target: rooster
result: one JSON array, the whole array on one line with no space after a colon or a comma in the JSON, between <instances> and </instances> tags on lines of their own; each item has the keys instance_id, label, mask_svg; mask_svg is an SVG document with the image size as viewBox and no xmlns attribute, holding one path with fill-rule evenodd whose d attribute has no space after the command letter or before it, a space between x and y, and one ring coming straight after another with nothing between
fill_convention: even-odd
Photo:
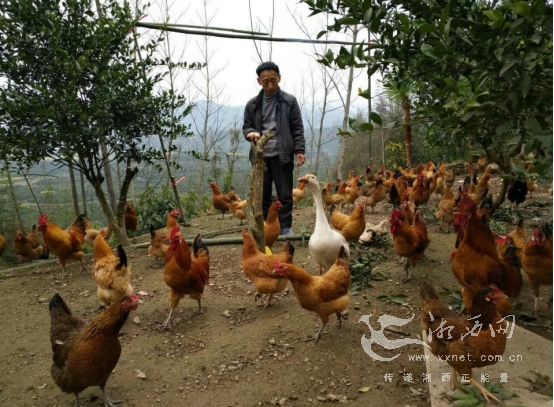
<instances>
[{"instance_id":1,"label":"rooster","mask_svg":"<svg viewBox=\"0 0 554 407\"><path fill-rule=\"evenodd\" d=\"M166 262L164 270L164 277L165 283L170 287L170 312L168 317L164 324L162 329L171 328L170 322L173 312L179 303L181 298L187 295L194 299L198 302L198 310L192 316L203 313L201 306L201 301L203 294L205 285L207 285L209 280L209 250L202 240L200 234L197 234L193 243L193 255L185 240L181 237L179 226L175 226L172 230L170 236L170 245L166 252Z\"/></svg>"},{"instance_id":2,"label":"rooster","mask_svg":"<svg viewBox=\"0 0 554 407\"><path fill-rule=\"evenodd\" d=\"M45 213L38 218L39 231L42 232L44 242L52 252L56 255L58 262L62 268L62 278L63 278L67 262L70 260L78 260L82 266L82 271L87 271L82 259L84 255L82 248L86 232L85 227L85 215L79 215L68 231L65 231L55 224L48 221L48 217Z\"/></svg>"}]
</instances>

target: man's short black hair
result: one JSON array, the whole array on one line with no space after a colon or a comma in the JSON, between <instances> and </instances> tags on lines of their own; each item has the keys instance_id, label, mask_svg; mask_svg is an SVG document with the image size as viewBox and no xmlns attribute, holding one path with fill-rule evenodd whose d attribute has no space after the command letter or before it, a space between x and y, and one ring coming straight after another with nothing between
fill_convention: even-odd
<instances>
[{"instance_id":1,"label":"man's short black hair","mask_svg":"<svg viewBox=\"0 0 554 407\"><path fill-rule=\"evenodd\" d=\"M269 61L270 62L265 62L259 65L256 70L257 76L259 77L262 72L267 70L271 70L275 71L279 76L280 74L280 73L278 65L273 62Z\"/></svg>"}]
</instances>

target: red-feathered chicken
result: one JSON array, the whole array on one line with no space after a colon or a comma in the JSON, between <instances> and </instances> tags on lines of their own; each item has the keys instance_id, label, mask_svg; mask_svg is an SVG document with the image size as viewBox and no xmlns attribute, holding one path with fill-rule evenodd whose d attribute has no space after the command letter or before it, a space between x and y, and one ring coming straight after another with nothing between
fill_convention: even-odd
<instances>
[{"instance_id":1,"label":"red-feathered chicken","mask_svg":"<svg viewBox=\"0 0 554 407\"><path fill-rule=\"evenodd\" d=\"M17 233L14 239L14 251L18 256L18 263L21 263L25 261L31 261L35 260L39 258L43 251L43 247L40 246L40 242L36 227L34 224L31 231L26 237L21 231Z\"/></svg>"},{"instance_id":2,"label":"red-feathered chicken","mask_svg":"<svg viewBox=\"0 0 554 407\"><path fill-rule=\"evenodd\" d=\"M139 230L138 229L138 217L136 216L136 212L134 208L127 202L126 201L125 208L125 215L124 213L125 226L127 233L135 231Z\"/></svg>"},{"instance_id":3,"label":"red-feathered chicken","mask_svg":"<svg viewBox=\"0 0 554 407\"><path fill-rule=\"evenodd\" d=\"M87 270L82 260L84 254L82 250L82 245L84 241L86 231L85 228L84 215L79 215L68 231L65 231L55 224L48 221L48 216L44 214L39 217L38 221L39 229L42 233L45 244L56 256L58 261L62 268L62 279L64 274L66 265L69 260L76 260L80 261L83 271Z\"/></svg>"},{"instance_id":4,"label":"red-feathered chicken","mask_svg":"<svg viewBox=\"0 0 554 407\"><path fill-rule=\"evenodd\" d=\"M553 255L552 242L547 239L539 226L534 231L531 239L525 247L523 254L522 264L535 298L534 307L535 316L537 317L540 286L553 284Z\"/></svg>"},{"instance_id":5,"label":"red-feathered chicken","mask_svg":"<svg viewBox=\"0 0 554 407\"><path fill-rule=\"evenodd\" d=\"M79 393L91 386L99 386L102 390L105 407L114 407L119 401L111 400L106 391L106 384L121 355L121 344L118 337L119 332L127 319L130 312L136 310L138 299L134 294L123 298L93 318L88 324L78 316L74 315L59 294L55 294L50 301L49 306L51 321L50 340L53 353L53 363L51 369L51 374L57 386L65 393L75 394L75 407L79 406Z\"/></svg>"},{"instance_id":6,"label":"red-feathered chicken","mask_svg":"<svg viewBox=\"0 0 554 407\"><path fill-rule=\"evenodd\" d=\"M212 190L212 203L215 209L221 212L222 216L217 219L223 219L226 212L230 212L230 204L232 197L227 194L222 194L217 184L210 182L209 185Z\"/></svg>"},{"instance_id":7,"label":"red-feathered chicken","mask_svg":"<svg viewBox=\"0 0 554 407\"><path fill-rule=\"evenodd\" d=\"M421 320L422 328L428 332L426 341L433 354L445 361L453 368L453 378L452 385L455 386L457 381L457 373L468 376L471 383L479 389L488 402L489 398L498 399L487 390L477 381L472 378L472 369L493 365L498 361L498 357L504 354L508 332L507 325L498 312L495 306L502 300L506 300L506 295L495 286L487 287L479 290L473 298L471 319L457 314L442 303L433 287L426 283L422 287L420 293L422 303Z\"/></svg>"},{"instance_id":8,"label":"red-feathered chicken","mask_svg":"<svg viewBox=\"0 0 554 407\"><path fill-rule=\"evenodd\" d=\"M421 211L417 210L415 214L413 225L410 226L406 221L405 216L400 210L396 209L391 213L390 224L390 229L394 242L394 249L397 254L402 257L406 257L408 260L405 267L406 274L406 278L403 282L411 281L411 273L418 260L422 258L426 249L429 244L429 240L427 236L427 229L425 221L422 216Z\"/></svg>"},{"instance_id":9,"label":"red-feathered chicken","mask_svg":"<svg viewBox=\"0 0 554 407\"><path fill-rule=\"evenodd\" d=\"M271 205L268 211L267 217L264 223L264 227L265 241L267 247L272 248L275 242L281 233L281 229L278 215L278 211L281 209L282 205L280 201L276 199Z\"/></svg>"},{"instance_id":10,"label":"red-feathered chicken","mask_svg":"<svg viewBox=\"0 0 554 407\"><path fill-rule=\"evenodd\" d=\"M207 285L209 280L209 252L207 247L201 239L200 234L196 235L193 244L193 255L185 240L181 237L179 227L175 226L171 232L170 239L171 243L166 253L166 262L164 270L164 279L170 290L170 312L168 317L163 326L163 330L168 327L171 328L170 321L174 310L179 303L181 298L187 295L198 301L198 311L191 316L193 316L203 313L201 306L201 301L205 285Z\"/></svg>"},{"instance_id":11,"label":"red-feathered chicken","mask_svg":"<svg viewBox=\"0 0 554 407\"><path fill-rule=\"evenodd\" d=\"M162 229L157 230L156 231L152 225L150 227L151 243L148 249L149 255L155 258L155 264L157 267L158 259L165 258L166 251L169 246L169 242L170 234L174 227L178 225L178 217L179 211L176 209L168 213L166 221L166 227Z\"/></svg>"}]
</instances>

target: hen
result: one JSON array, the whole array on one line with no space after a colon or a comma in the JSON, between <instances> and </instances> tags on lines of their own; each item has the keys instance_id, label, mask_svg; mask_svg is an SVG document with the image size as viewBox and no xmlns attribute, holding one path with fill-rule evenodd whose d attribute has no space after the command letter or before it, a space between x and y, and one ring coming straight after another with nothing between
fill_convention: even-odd
<instances>
[{"instance_id":1,"label":"hen","mask_svg":"<svg viewBox=\"0 0 554 407\"><path fill-rule=\"evenodd\" d=\"M138 229L138 218L136 215L135 209L127 202L126 201L125 208L125 215L124 213L125 226L127 233L131 232L139 230Z\"/></svg>"},{"instance_id":2,"label":"hen","mask_svg":"<svg viewBox=\"0 0 554 407\"><path fill-rule=\"evenodd\" d=\"M271 249L273 245L279 236L281 232L280 222L279 221L278 212L282 206L281 201L277 200L273 202L270 207L269 206L267 217L264 223L265 245Z\"/></svg>"},{"instance_id":3,"label":"hen","mask_svg":"<svg viewBox=\"0 0 554 407\"><path fill-rule=\"evenodd\" d=\"M152 225L150 227L151 243L148 249L149 255L155 258L155 266L157 266L158 260L160 258L165 258L165 254L169 245L168 245L170 234L174 227L178 225L178 210L176 209L167 214L166 227L162 229L156 231Z\"/></svg>"},{"instance_id":4,"label":"hen","mask_svg":"<svg viewBox=\"0 0 554 407\"><path fill-rule=\"evenodd\" d=\"M301 200L302 201L305 198L306 194L305 188L305 184L301 183L299 183L297 188L293 188L293 204L296 208Z\"/></svg>"},{"instance_id":5,"label":"hen","mask_svg":"<svg viewBox=\"0 0 554 407\"><path fill-rule=\"evenodd\" d=\"M481 172L484 172L487 167L487 158L485 153L482 153L477 163L477 170Z\"/></svg>"},{"instance_id":6,"label":"hen","mask_svg":"<svg viewBox=\"0 0 554 407\"><path fill-rule=\"evenodd\" d=\"M127 263L127 256L121 244L117 246L117 252L119 259L115 256L106 241L102 232L95 238L93 249L94 264L92 270L93 276L97 285L97 297L107 306L119 302L123 297L133 295L133 288L130 283L131 277L131 271Z\"/></svg>"},{"instance_id":7,"label":"hen","mask_svg":"<svg viewBox=\"0 0 554 407\"><path fill-rule=\"evenodd\" d=\"M295 250L294 246L288 241L283 247L280 254L268 255L259 251L253 237L246 230L242 230L243 238L242 271L254 284L256 291L255 302L264 294L269 295L268 302L259 306L269 307L274 294L281 292L286 288L287 282L286 280L276 278L272 273L274 262L279 261L286 263L292 263Z\"/></svg>"},{"instance_id":8,"label":"hen","mask_svg":"<svg viewBox=\"0 0 554 407\"><path fill-rule=\"evenodd\" d=\"M345 188L346 198L344 203L348 203L354 205L355 201L358 199L359 195L359 191L358 184L360 180L360 176L357 176L351 179L350 186L349 186Z\"/></svg>"},{"instance_id":9,"label":"hen","mask_svg":"<svg viewBox=\"0 0 554 407\"><path fill-rule=\"evenodd\" d=\"M406 278L403 282L411 281L411 273L418 260L422 258L426 249L429 244L429 240L427 236L427 227L420 210L416 211L413 225L411 226L407 223L404 215L400 210L396 209L391 213L390 224L390 229L394 242L394 249L397 254L402 257L406 257L408 260L405 267L406 274Z\"/></svg>"},{"instance_id":10,"label":"hen","mask_svg":"<svg viewBox=\"0 0 554 407\"><path fill-rule=\"evenodd\" d=\"M232 200L230 203L230 210L233 216L238 219L240 220L240 224L241 226L243 224L243 220L246 218L246 214L241 206L241 203L244 202L247 204L247 201L240 201Z\"/></svg>"},{"instance_id":11,"label":"hen","mask_svg":"<svg viewBox=\"0 0 554 407\"><path fill-rule=\"evenodd\" d=\"M134 294L123 298L93 318L88 324L81 318L73 314L59 294L55 294L50 301L49 306L51 322L50 338L53 354L53 363L51 369L51 374L56 384L63 392L74 394L76 407L80 406L79 401L79 393L91 386L99 386L102 390L105 407L113 407L120 402L110 399L106 391L106 384L121 355L121 345L118 335L130 312L136 310L138 299Z\"/></svg>"},{"instance_id":12,"label":"hen","mask_svg":"<svg viewBox=\"0 0 554 407\"><path fill-rule=\"evenodd\" d=\"M436 218L440 221L439 230L442 231L443 224L447 224L448 228L447 233L451 232L450 231L450 226L452 225L454 218L454 211L456 207L456 201L449 187L444 190L443 199L439 203L438 209L436 213Z\"/></svg>"},{"instance_id":13,"label":"hen","mask_svg":"<svg viewBox=\"0 0 554 407\"><path fill-rule=\"evenodd\" d=\"M48 221L48 216L44 214L38 218L39 231L42 232L44 242L52 252L56 255L58 262L62 268L62 279L64 275L66 265L69 260L79 260L82 266L82 272L87 270L82 260L84 254L82 250L82 245L84 241L85 233L85 219L84 215L79 215L68 231L65 231L55 224Z\"/></svg>"},{"instance_id":14,"label":"hen","mask_svg":"<svg viewBox=\"0 0 554 407\"><path fill-rule=\"evenodd\" d=\"M231 197L227 194L222 194L217 184L210 182L209 185L212 190L212 203L215 209L221 212L222 216L221 216L220 220L224 218L225 213L230 211L230 207Z\"/></svg>"},{"instance_id":15,"label":"hen","mask_svg":"<svg viewBox=\"0 0 554 407\"><path fill-rule=\"evenodd\" d=\"M98 230L94 229L88 219L84 218L83 221L85 225L85 236L84 241L92 245L94 244L95 239L99 234L99 233L103 232L104 237L108 240L110 239L112 235L112 231L110 227L106 227Z\"/></svg>"},{"instance_id":16,"label":"hen","mask_svg":"<svg viewBox=\"0 0 554 407\"><path fill-rule=\"evenodd\" d=\"M338 320L340 329L342 319L348 319L342 312L348 307L350 302L349 291L351 280L348 261L348 254L344 247L340 247L336 260L334 264L327 273L321 276L312 276L305 270L298 266L277 261L275 263L273 273L280 277L288 279L292 284L297 299L302 308L315 313L320 317L322 324L316 335L307 339L318 341L324 328L328 322L330 315L336 314Z\"/></svg>"},{"instance_id":17,"label":"hen","mask_svg":"<svg viewBox=\"0 0 554 407\"><path fill-rule=\"evenodd\" d=\"M373 213L374 211L374 207L379 203L385 199L387 195L386 194L385 188L383 184L383 181L380 177L376 182L375 188L370 193L369 197L365 198L364 203L364 207L370 207Z\"/></svg>"},{"instance_id":18,"label":"hen","mask_svg":"<svg viewBox=\"0 0 554 407\"><path fill-rule=\"evenodd\" d=\"M21 263L25 261L32 261L40 258L44 248L40 246L40 242L36 227L34 224L31 231L26 237L22 232L18 232L14 239L14 251L18 256L18 263Z\"/></svg>"},{"instance_id":19,"label":"hen","mask_svg":"<svg viewBox=\"0 0 554 407\"><path fill-rule=\"evenodd\" d=\"M357 242L365 230L365 221L364 204L359 202L356 206L353 212L350 216L340 213L333 204L330 209L331 225L343 235L347 242Z\"/></svg>"},{"instance_id":20,"label":"hen","mask_svg":"<svg viewBox=\"0 0 554 407\"><path fill-rule=\"evenodd\" d=\"M209 251L207 247L201 239L200 234L197 234L193 243L193 255L185 240L181 237L179 226L175 226L171 232L170 239L171 243L166 253L166 262L164 270L164 279L170 290L170 312L168 317L164 324L162 329L171 328L170 321L174 310L179 303L181 298L187 295L198 301L198 310L192 316L203 313L201 306L201 301L205 285L207 285L209 280Z\"/></svg>"},{"instance_id":21,"label":"hen","mask_svg":"<svg viewBox=\"0 0 554 407\"><path fill-rule=\"evenodd\" d=\"M507 324L498 312L495 305L507 296L495 286L480 289L473 298L471 318L459 315L441 302L434 288L425 282L420 291L420 295L422 303L421 318L421 324L423 329L428 332L426 342L433 354L445 361L453 368L453 387L457 382L457 374L468 377L471 383L480 390L488 402L490 397L499 402L496 397L483 387L479 382L472 378L472 369L492 365L496 363L498 356L504 354L508 333Z\"/></svg>"},{"instance_id":22,"label":"hen","mask_svg":"<svg viewBox=\"0 0 554 407\"><path fill-rule=\"evenodd\" d=\"M513 212L513 208L515 204L516 211L518 211L518 206L525 201L528 191L527 183L518 179L509 181L509 187L507 193L507 199L512 203L511 208L512 213Z\"/></svg>"},{"instance_id":23,"label":"hen","mask_svg":"<svg viewBox=\"0 0 554 407\"><path fill-rule=\"evenodd\" d=\"M527 279L535 297L534 308L535 317L537 317L540 286L553 284L553 276L552 272L553 268L553 256L552 241L545 238L545 235L539 226L534 231L531 239L526 245L524 249L522 263L523 268L527 276Z\"/></svg>"}]
</instances>

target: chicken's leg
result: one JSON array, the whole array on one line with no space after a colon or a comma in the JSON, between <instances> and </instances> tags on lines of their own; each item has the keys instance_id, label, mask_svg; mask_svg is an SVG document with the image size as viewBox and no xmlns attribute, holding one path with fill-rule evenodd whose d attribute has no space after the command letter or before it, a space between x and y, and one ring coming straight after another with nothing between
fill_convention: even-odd
<instances>
[{"instance_id":1,"label":"chicken's leg","mask_svg":"<svg viewBox=\"0 0 554 407\"><path fill-rule=\"evenodd\" d=\"M502 402L478 382L474 379L470 377L470 382L477 388L481 391L482 395L484 396L488 403L490 403L490 401L489 397L493 399L499 403L500 404L502 404Z\"/></svg>"},{"instance_id":2,"label":"chicken's leg","mask_svg":"<svg viewBox=\"0 0 554 407\"><path fill-rule=\"evenodd\" d=\"M170 330L171 329L171 325L170 322L174 309L173 307L170 311L169 315L162 328L162 330L165 330L168 326Z\"/></svg>"},{"instance_id":3,"label":"chicken's leg","mask_svg":"<svg viewBox=\"0 0 554 407\"><path fill-rule=\"evenodd\" d=\"M347 316L340 313L341 312L336 312L336 313L338 320L339 324L338 327L340 330L341 326L341 320L343 319L348 320L348 318Z\"/></svg>"},{"instance_id":4,"label":"chicken's leg","mask_svg":"<svg viewBox=\"0 0 554 407\"><path fill-rule=\"evenodd\" d=\"M191 318L197 315L205 313L202 311L201 304L201 299L196 300L198 301L198 311L196 311L196 312L192 314Z\"/></svg>"},{"instance_id":5,"label":"chicken's leg","mask_svg":"<svg viewBox=\"0 0 554 407\"><path fill-rule=\"evenodd\" d=\"M123 402L119 400L111 400L108 395L106 390L105 387L101 387L103 395L104 403L104 407L115 407L115 404L119 404Z\"/></svg>"},{"instance_id":6,"label":"chicken's leg","mask_svg":"<svg viewBox=\"0 0 554 407\"><path fill-rule=\"evenodd\" d=\"M75 400L74 407L82 407L82 406L79 402L79 400L78 393L75 393Z\"/></svg>"},{"instance_id":7,"label":"chicken's leg","mask_svg":"<svg viewBox=\"0 0 554 407\"><path fill-rule=\"evenodd\" d=\"M317 342L321 336L323 330L326 325L324 322L318 331L315 336L307 338L305 341L310 341L315 340L313 341Z\"/></svg>"},{"instance_id":8,"label":"chicken's leg","mask_svg":"<svg viewBox=\"0 0 554 407\"><path fill-rule=\"evenodd\" d=\"M271 293L266 303L264 304L262 303L257 306L260 307L266 308L270 306L271 306L271 301L273 297L273 295L275 294Z\"/></svg>"},{"instance_id":9,"label":"chicken's leg","mask_svg":"<svg viewBox=\"0 0 554 407\"><path fill-rule=\"evenodd\" d=\"M318 275L321 276L323 272L323 268L320 264L318 267Z\"/></svg>"},{"instance_id":10,"label":"chicken's leg","mask_svg":"<svg viewBox=\"0 0 554 407\"><path fill-rule=\"evenodd\" d=\"M411 279L412 267L409 261L407 261L406 264L405 268L406 274L407 275L405 280L402 281L402 283L405 283L409 281L411 282Z\"/></svg>"},{"instance_id":11,"label":"chicken's leg","mask_svg":"<svg viewBox=\"0 0 554 407\"><path fill-rule=\"evenodd\" d=\"M540 297L536 296L534 298L534 315L536 319L538 315L538 304L539 298Z\"/></svg>"},{"instance_id":12,"label":"chicken's leg","mask_svg":"<svg viewBox=\"0 0 554 407\"><path fill-rule=\"evenodd\" d=\"M80 262L82 267L81 272L86 271L84 272L88 272L88 270L83 261L82 260L81 258Z\"/></svg>"}]
</instances>

